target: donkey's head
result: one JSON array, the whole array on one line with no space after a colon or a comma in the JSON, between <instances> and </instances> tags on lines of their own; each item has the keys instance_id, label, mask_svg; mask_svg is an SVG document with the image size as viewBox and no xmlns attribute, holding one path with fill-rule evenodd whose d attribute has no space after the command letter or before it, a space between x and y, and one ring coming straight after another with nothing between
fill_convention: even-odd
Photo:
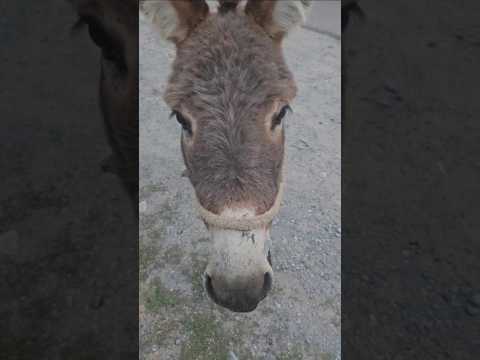
<instances>
[{"instance_id":1,"label":"donkey's head","mask_svg":"<svg viewBox=\"0 0 480 360\"><path fill-rule=\"evenodd\" d=\"M108 136L119 164L115 164L114 170L109 163L110 170L119 171L132 197L136 199L138 195L138 0L68 0L73 6L79 17L75 30L85 24L92 41L101 50L99 95L102 112ZM135 200L136 208L139 202Z\"/></svg>"},{"instance_id":2,"label":"donkey's head","mask_svg":"<svg viewBox=\"0 0 480 360\"><path fill-rule=\"evenodd\" d=\"M282 166L284 155L284 118L296 93L296 85L282 55L282 40L291 29L303 21L308 1L275 1L249 0L240 7L237 0L222 0L217 13L211 12L205 0L174 0L148 1L142 3L143 10L165 37L176 45L176 56L164 98L182 127L181 146L188 176L194 188L201 215L210 233L213 244L211 256L205 274L205 286L209 295L216 303L235 311L252 311L271 289L273 277L269 247L271 222L279 207L282 184Z\"/></svg>"}]
</instances>

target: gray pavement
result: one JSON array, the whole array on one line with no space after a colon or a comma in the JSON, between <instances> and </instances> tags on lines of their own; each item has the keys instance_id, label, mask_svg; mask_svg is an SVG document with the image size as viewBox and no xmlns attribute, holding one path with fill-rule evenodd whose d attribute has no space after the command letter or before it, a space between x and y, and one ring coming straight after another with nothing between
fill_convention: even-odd
<instances>
[{"instance_id":1,"label":"gray pavement","mask_svg":"<svg viewBox=\"0 0 480 360\"><path fill-rule=\"evenodd\" d=\"M313 29L322 33L339 38L341 34L341 1L313 0L307 19L306 23L304 27L309 29Z\"/></svg>"},{"instance_id":2,"label":"gray pavement","mask_svg":"<svg viewBox=\"0 0 480 360\"><path fill-rule=\"evenodd\" d=\"M193 191L187 179L180 177L184 168L179 145L180 130L176 122L168 118L169 112L161 98L174 54L174 47L162 41L142 17L140 23L140 299L140 359L226 359L230 351L239 359L340 359L340 249L340 128L341 124L340 91L340 41L329 35L300 28L286 40L285 49L287 61L297 81L299 93L292 105L294 112L287 120L286 141L286 188L282 209L272 228L273 247L274 289L253 313L235 314L213 304L202 289L200 277L205 267L209 244L206 231L194 211L192 199Z\"/></svg>"}]
</instances>

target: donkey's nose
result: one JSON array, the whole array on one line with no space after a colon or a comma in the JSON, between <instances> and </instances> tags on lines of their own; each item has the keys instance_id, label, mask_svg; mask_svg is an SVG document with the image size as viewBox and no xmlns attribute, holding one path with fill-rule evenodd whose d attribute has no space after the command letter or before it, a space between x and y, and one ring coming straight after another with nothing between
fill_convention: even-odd
<instances>
[{"instance_id":1,"label":"donkey's nose","mask_svg":"<svg viewBox=\"0 0 480 360\"><path fill-rule=\"evenodd\" d=\"M272 287L273 279L272 273L269 271L240 281L230 282L220 276L211 276L205 273L205 287L210 298L217 304L235 312L250 312L256 309L260 301L264 299Z\"/></svg>"}]
</instances>

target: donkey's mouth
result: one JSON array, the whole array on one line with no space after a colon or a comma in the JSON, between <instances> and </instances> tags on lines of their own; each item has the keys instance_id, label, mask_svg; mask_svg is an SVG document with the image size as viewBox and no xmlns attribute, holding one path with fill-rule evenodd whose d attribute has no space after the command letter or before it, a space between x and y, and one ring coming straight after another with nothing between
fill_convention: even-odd
<instances>
[{"instance_id":1,"label":"donkey's mouth","mask_svg":"<svg viewBox=\"0 0 480 360\"><path fill-rule=\"evenodd\" d=\"M249 312L255 310L259 303L266 297L272 286L273 280L273 271L271 266L270 239L269 229L263 228L247 231L243 231L214 228L210 228L210 232L212 244L210 260L205 271L204 286L208 295L216 304L236 312Z\"/></svg>"},{"instance_id":2,"label":"donkey's mouth","mask_svg":"<svg viewBox=\"0 0 480 360\"><path fill-rule=\"evenodd\" d=\"M228 309L234 312L250 312L255 310L259 304L267 295L272 286L272 278L271 274L267 272L264 276L263 286L259 296L253 296L247 289L232 289L227 291L223 291L221 296L217 295L212 281L212 277L205 273L204 276L204 286L209 297L218 305Z\"/></svg>"}]
</instances>

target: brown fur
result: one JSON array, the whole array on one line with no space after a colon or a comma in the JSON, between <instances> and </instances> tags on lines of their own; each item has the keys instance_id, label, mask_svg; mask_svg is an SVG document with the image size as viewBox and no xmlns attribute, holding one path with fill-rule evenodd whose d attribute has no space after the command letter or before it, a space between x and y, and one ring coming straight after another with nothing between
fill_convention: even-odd
<instances>
[{"instance_id":1,"label":"brown fur","mask_svg":"<svg viewBox=\"0 0 480 360\"><path fill-rule=\"evenodd\" d=\"M273 12L276 0L270 1L266 1L252 0L247 3L245 9L245 13L253 17L254 20L260 25L266 28L270 27L273 22L272 15L273 17Z\"/></svg>"},{"instance_id":2,"label":"brown fur","mask_svg":"<svg viewBox=\"0 0 480 360\"><path fill-rule=\"evenodd\" d=\"M182 31L177 31L175 35L172 36L172 40L177 44L184 40L190 33L201 21L205 19L208 14L209 9L207 4L205 2L196 0L176 0L170 2L173 7L177 13L179 17L180 23L178 27Z\"/></svg>"},{"instance_id":3,"label":"brown fur","mask_svg":"<svg viewBox=\"0 0 480 360\"><path fill-rule=\"evenodd\" d=\"M292 9L297 5L293 3L297 3L298 7L305 9L310 6L311 0L286 0L249 0L246 5L245 12L247 15L252 17L259 25L263 27L266 31L275 41L279 42L284 39L290 29L290 22L300 15ZM290 9L284 11L283 16L287 16L287 18L281 19L275 19L275 9L281 7ZM293 19L291 15L295 15Z\"/></svg>"},{"instance_id":4,"label":"brown fur","mask_svg":"<svg viewBox=\"0 0 480 360\"><path fill-rule=\"evenodd\" d=\"M201 205L212 212L218 213L227 207L254 207L258 215L268 210L273 204L277 193L284 152L283 130L280 136L273 136L270 126L266 126L265 122L271 123L271 112L277 103L287 104L295 96L296 90L293 78L284 61L279 44L273 41L261 26L247 16L233 12L212 15L198 26L188 39L177 48L177 55L165 95L166 102L175 110L191 116L190 121L194 123L193 139L183 137L182 148L189 176Z\"/></svg>"}]
</instances>

